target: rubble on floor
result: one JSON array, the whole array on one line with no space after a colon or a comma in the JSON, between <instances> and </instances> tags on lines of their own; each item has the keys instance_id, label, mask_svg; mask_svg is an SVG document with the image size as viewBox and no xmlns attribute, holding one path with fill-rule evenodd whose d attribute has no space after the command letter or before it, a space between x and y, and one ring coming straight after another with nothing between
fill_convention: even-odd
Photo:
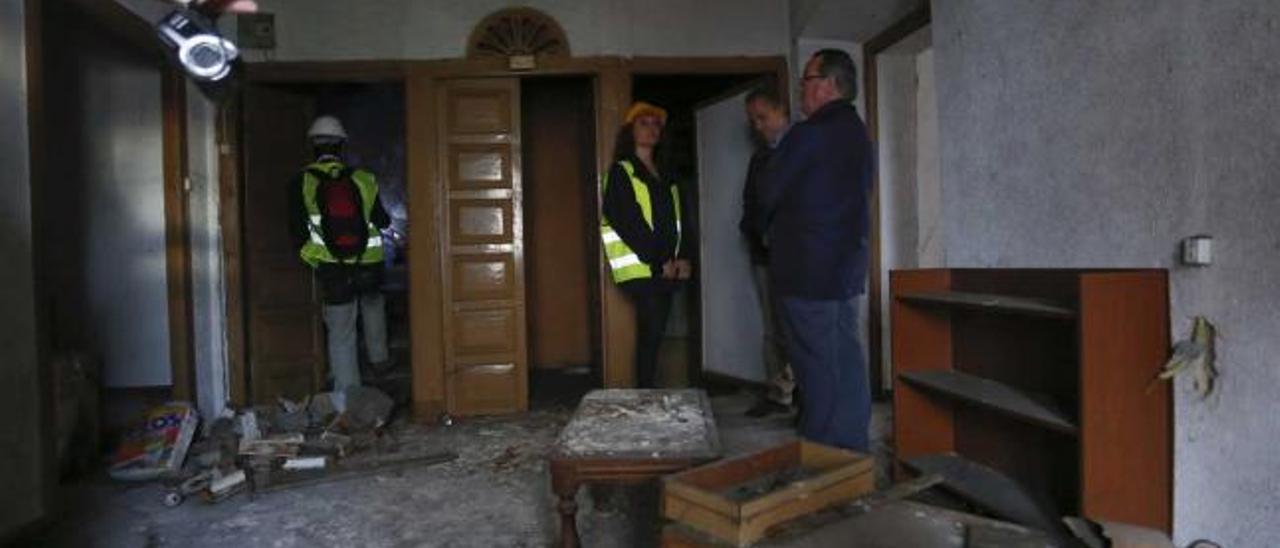
<instances>
[{"instance_id":1,"label":"rubble on floor","mask_svg":"<svg viewBox=\"0 0 1280 548\"><path fill-rule=\"evenodd\" d=\"M386 428L396 405L390 397L376 388L357 386L344 391L315 394L297 402L279 397L276 405L264 405L228 412L205 425L201 438L195 439L199 418L191 404L175 402L153 409L141 418L136 429L121 442L109 474L117 480L145 481L160 480L166 489L163 496L165 506L175 507L195 496L208 503L220 502L245 492L254 493L294 485L349 478L387 465L437 464L455 459L456 455L447 451L426 455L401 453L394 436L388 435ZM347 459L364 451L389 458L368 460L352 468Z\"/></svg>"}]
</instances>

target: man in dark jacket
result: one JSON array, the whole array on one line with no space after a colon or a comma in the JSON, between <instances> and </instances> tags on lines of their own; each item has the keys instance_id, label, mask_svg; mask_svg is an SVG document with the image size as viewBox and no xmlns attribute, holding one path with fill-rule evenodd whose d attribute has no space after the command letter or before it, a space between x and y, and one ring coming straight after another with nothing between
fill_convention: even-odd
<instances>
[{"instance_id":1,"label":"man in dark jacket","mask_svg":"<svg viewBox=\"0 0 1280 548\"><path fill-rule=\"evenodd\" d=\"M743 214L739 227L747 243L752 266L752 272L761 304L763 331L763 356L767 380L766 392L760 400L745 413L748 417L761 417L773 413L790 413L795 385L793 373L788 365L768 281L768 252L765 235L758 223L757 215L760 180L773 152L791 125L788 108L772 88L762 87L750 91L745 98L745 108L757 141L756 149L750 160L743 192Z\"/></svg>"},{"instance_id":2,"label":"man in dark jacket","mask_svg":"<svg viewBox=\"0 0 1280 548\"><path fill-rule=\"evenodd\" d=\"M856 96L856 70L850 57L839 49L816 52L805 65L802 81L802 109L807 118L787 132L766 169L760 190L758 215L770 245L770 277L786 339L786 347L803 399L800 434L817 442L866 452L869 445L870 396L858 323L858 297L865 292L868 260L869 197L873 164L872 148L865 126L851 103Z\"/></svg>"}]
</instances>

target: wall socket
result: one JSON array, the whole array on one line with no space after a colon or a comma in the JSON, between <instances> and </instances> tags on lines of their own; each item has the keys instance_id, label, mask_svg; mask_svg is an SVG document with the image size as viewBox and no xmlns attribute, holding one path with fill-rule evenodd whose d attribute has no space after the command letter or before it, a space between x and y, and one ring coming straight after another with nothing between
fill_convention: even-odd
<instances>
[{"instance_id":1,"label":"wall socket","mask_svg":"<svg viewBox=\"0 0 1280 548\"><path fill-rule=\"evenodd\" d=\"M247 13L237 15L237 45L242 49L270 50L276 48L276 39L274 13Z\"/></svg>"}]
</instances>

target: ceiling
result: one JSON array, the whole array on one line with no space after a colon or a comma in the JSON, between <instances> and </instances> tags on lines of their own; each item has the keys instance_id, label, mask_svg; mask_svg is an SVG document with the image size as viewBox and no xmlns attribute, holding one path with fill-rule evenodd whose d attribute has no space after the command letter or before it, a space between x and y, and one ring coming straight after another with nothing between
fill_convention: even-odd
<instances>
[{"instance_id":1,"label":"ceiling","mask_svg":"<svg viewBox=\"0 0 1280 548\"><path fill-rule=\"evenodd\" d=\"M792 31L795 36L805 38L841 40L863 43L889 27L929 0L791 0Z\"/></svg>"}]
</instances>

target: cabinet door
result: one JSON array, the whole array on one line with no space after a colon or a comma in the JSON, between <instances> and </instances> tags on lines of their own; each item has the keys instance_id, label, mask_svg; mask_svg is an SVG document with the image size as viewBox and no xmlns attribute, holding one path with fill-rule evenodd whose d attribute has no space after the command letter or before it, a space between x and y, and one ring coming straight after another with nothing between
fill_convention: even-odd
<instances>
[{"instance_id":1,"label":"cabinet door","mask_svg":"<svg viewBox=\"0 0 1280 548\"><path fill-rule=\"evenodd\" d=\"M520 151L521 147L518 79L454 79L443 83L437 109L444 204L442 230L444 297L446 396L449 412L456 415L498 414L522 411L527 407L527 367Z\"/></svg>"}]
</instances>

